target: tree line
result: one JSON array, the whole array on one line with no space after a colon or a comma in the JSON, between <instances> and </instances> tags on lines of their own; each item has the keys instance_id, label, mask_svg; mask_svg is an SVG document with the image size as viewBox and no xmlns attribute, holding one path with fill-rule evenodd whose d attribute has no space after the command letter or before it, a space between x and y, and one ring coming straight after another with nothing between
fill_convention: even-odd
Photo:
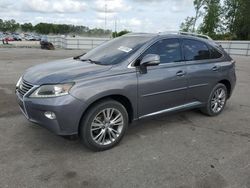
<instances>
[{"instance_id":1,"label":"tree line","mask_svg":"<svg viewBox=\"0 0 250 188\"><path fill-rule=\"evenodd\" d=\"M180 30L188 32L195 32L205 34L215 39L236 40L250 40L250 0L194 0L193 5L196 13L192 16L187 17L183 23L181 23ZM198 26L197 23L201 19L202 21Z\"/></svg>"},{"instance_id":2,"label":"tree line","mask_svg":"<svg viewBox=\"0 0 250 188\"><path fill-rule=\"evenodd\" d=\"M12 19L13 20L4 20L0 19L0 31L5 32L14 32L18 31L27 32L35 32L39 34L66 34L70 34L97 36L112 36L113 38L124 35L125 34L131 32L127 30L123 30L119 32L116 32L118 31L113 32L110 30L106 30L99 28L95 28L91 29L88 27L84 26L80 26L65 24L42 23L39 23L35 25L32 25L32 23L25 23L21 24Z\"/></svg>"},{"instance_id":3,"label":"tree line","mask_svg":"<svg viewBox=\"0 0 250 188\"><path fill-rule=\"evenodd\" d=\"M110 30L105 30L100 28L96 28L90 29L89 27L83 26L64 24L42 23L39 23L35 25L32 25L32 23L25 23L21 24L12 19L13 20L4 20L0 19L0 31L5 32L14 32L18 31L27 32L35 32L41 34L70 34L89 35L97 35L95 36L104 35L111 35L112 31Z\"/></svg>"}]
</instances>

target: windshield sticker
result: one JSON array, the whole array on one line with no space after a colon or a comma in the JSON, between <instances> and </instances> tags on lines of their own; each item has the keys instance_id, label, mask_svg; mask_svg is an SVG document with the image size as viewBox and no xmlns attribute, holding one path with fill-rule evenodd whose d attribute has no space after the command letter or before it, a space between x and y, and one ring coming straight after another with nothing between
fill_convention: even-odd
<instances>
[{"instance_id":1,"label":"windshield sticker","mask_svg":"<svg viewBox=\"0 0 250 188\"><path fill-rule=\"evenodd\" d=\"M128 47L122 46L121 46L117 49L119 50L127 53L131 51L133 49Z\"/></svg>"}]
</instances>

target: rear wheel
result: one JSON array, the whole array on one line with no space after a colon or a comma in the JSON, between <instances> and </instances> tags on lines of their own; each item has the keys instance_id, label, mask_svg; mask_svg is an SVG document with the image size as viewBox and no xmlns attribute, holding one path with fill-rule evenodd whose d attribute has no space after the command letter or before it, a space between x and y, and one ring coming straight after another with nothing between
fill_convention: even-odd
<instances>
[{"instance_id":1,"label":"rear wheel","mask_svg":"<svg viewBox=\"0 0 250 188\"><path fill-rule=\"evenodd\" d=\"M83 119L81 123L80 132L80 136L82 141L86 146L92 150L96 151L100 151L109 149L113 147L118 144L124 135L128 125L128 115L126 110L124 106L118 102L113 100L105 100L94 105L88 110Z\"/></svg>"},{"instance_id":2,"label":"rear wheel","mask_svg":"<svg viewBox=\"0 0 250 188\"><path fill-rule=\"evenodd\" d=\"M225 85L220 83L213 88L213 89L209 97L206 107L202 108L201 111L207 115L211 116L215 116L221 113L223 110L226 104L227 98L227 89Z\"/></svg>"}]
</instances>

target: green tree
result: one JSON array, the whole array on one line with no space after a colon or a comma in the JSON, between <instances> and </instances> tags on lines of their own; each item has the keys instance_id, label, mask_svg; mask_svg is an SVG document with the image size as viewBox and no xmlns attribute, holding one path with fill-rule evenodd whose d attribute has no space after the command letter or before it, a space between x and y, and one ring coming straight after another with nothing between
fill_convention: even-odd
<instances>
[{"instance_id":1,"label":"green tree","mask_svg":"<svg viewBox=\"0 0 250 188\"><path fill-rule=\"evenodd\" d=\"M194 0L193 5L194 3L195 13L195 17L193 19L193 26L192 30L194 33L196 25L198 19L202 16L202 12L201 10L205 3L205 0Z\"/></svg>"},{"instance_id":2,"label":"green tree","mask_svg":"<svg viewBox=\"0 0 250 188\"><path fill-rule=\"evenodd\" d=\"M34 26L30 23L25 23L21 24L21 25L14 20L5 20L0 19L0 31L6 32L7 31L13 32L17 30L18 29L20 29L25 32L30 32L34 31L41 34L77 34L81 35L100 36L109 36L113 32L110 30L106 30L99 28L95 28L91 29L85 26L80 26L64 24L43 23L39 23ZM122 33L124 32L129 32L127 31L123 31L118 34L120 35L124 34Z\"/></svg>"},{"instance_id":3,"label":"green tree","mask_svg":"<svg viewBox=\"0 0 250 188\"><path fill-rule=\"evenodd\" d=\"M232 26L232 32L236 34L237 38L243 40L249 40L250 38L250 1L248 0L239 0L238 5L236 8L235 14L235 18L234 22Z\"/></svg>"},{"instance_id":4,"label":"green tree","mask_svg":"<svg viewBox=\"0 0 250 188\"><path fill-rule=\"evenodd\" d=\"M25 23L20 25L22 31L26 32L30 32L34 30L32 29L34 29L32 24L30 23Z\"/></svg>"},{"instance_id":5,"label":"green tree","mask_svg":"<svg viewBox=\"0 0 250 188\"><path fill-rule=\"evenodd\" d=\"M194 30L195 21L195 17L187 17L184 22L182 22L180 26L180 30L184 32L193 32Z\"/></svg>"},{"instance_id":6,"label":"green tree","mask_svg":"<svg viewBox=\"0 0 250 188\"><path fill-rule=\"evenodd\" d=\"M4 22L1 18L0 20L0 31L3 31L4 27Z\"/></svg>"},{"instance_id":7,"label":"green tree","mask_svg":"<svg viewBox=\"0 0 250 188\"><path fill-rule=\"evenodd\" d=\"M225 23L226 29L225 27L226 32L230 32L231 35L233 39L248 40L250 39L250 10L249 12L250 6L250 1L248 0L224 0L224 17Z\"/></svg>"},{"instance_id":8,"label":"green tree","mask_svg":"<svg viewBox=\"0 0 250 188\"><path fill-rule=\"evenodd\" d=\"M112 33L112 37L114 38L119 37L128 33L129 33L131 32L127 30L123 30L119 32L116 32L116 31Z\"/></svg>"},{"instance_id":9,"label":"green tree","mask_svg":"<svg viewBox=\"0 0 250 188\"><path fill-rule=\"evenodd\" d=\"M42 23L38 23L40 24L35 25L34 30L38 33L45 34L49 34L49 29L47 25L48 24Z\"/></svg>"},{"instance_id":10,"label":"green tree","mask_svg":"<svg viewBox=\"0 0 250 188\"><path fill-rule=\"evenodd\" d=\"M194 6L195 12L195 16L191 16L191 17L189 16L186 18L184 22L182 22L180 26L180 30L186 32L195 32L196 28L196 24L198 19L202 16L202 7L204 6L205 0L194 0L193 4Z\"/></svg>"},{"instance_id":11,"label":"green tree","mask_svg":"<svg viewBox=\"0 0 250 188\"><path fill-rule=\"evenodd\" d=\"M18 24L15 20L11 19L13 20L4 20L6 21L0 20L0 30L5 32L7 31L11 32L15 32L19 27L20 26L19 23Z\"/></svg>"},{"instance_id":12,"label":"green tree","mask_svg":"<svg viewBox=\"0 0 250 188\"><path fill-rule=\"evenodd\" d=\"M224 0L224 5L223 9L225 22L224 23L226 26L226 28L228 31L233 33L235 30L235 22L236 16L238 12L239 4L239 0Z\"/></svg>"},{"instance_id":13,"label":"green tree","mask_svg":"<svg viewBox=\"0 0 250 188\"><path fill-rule=\"evenodd\" d=\"M205 11L204 15L203 22L200 28L200 32L208 35L212 37L214 37L215 36L217 31L219 31L221 22L220 23L221 8L220 4L220 0L205 0L204 3L204 7L203 7Z\"/></svg>"}]
</instances>

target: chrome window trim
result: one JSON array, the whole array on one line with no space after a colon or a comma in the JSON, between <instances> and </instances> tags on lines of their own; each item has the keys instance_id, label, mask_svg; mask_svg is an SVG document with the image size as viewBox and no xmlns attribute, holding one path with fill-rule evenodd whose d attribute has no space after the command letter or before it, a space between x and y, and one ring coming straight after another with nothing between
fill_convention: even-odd
<instances>
[{"instance_id":1,"label":"chrome window trim","mask_svg":"<svg viewBox=\"0 0 250 188\"><path fill-rule=\"evenodd\" d=\"M210 50L209 47L214 48L220 52L222 56L220 58L199 60L192 60L188 61L184 59L182 62L187 62L187 64L189 64L188 62L193 62L195 61L197 63L203 63L205 61L221 61L225 58L225 54L221 49L217 48L212 45L211 46L211 42L207 42L207 43L201 40L193 38L187 38L184 36L179 36L179 38L176 36L167 37L167 36L162 37L156 36L158 37L153 38L151 42L150 40L147 45L146 43L145 46L142 47L141 52L136 55L132 58L131 58L130 62L127 66L127 68L132 69L137 67L133 66L133 63L134 65L136 59L141 55L149 48L157 42L161 40L167 39L171 39L188 40L193 40L204 43L208 48L210 52ZM165 63L161 63L158 65L162 65ZM184 54L182 54L184 58L185 58ZM180 41L181 45L182 47L182 43ZM180 63L179 61L178 63Z\"/></svg>"}]
</instances>

